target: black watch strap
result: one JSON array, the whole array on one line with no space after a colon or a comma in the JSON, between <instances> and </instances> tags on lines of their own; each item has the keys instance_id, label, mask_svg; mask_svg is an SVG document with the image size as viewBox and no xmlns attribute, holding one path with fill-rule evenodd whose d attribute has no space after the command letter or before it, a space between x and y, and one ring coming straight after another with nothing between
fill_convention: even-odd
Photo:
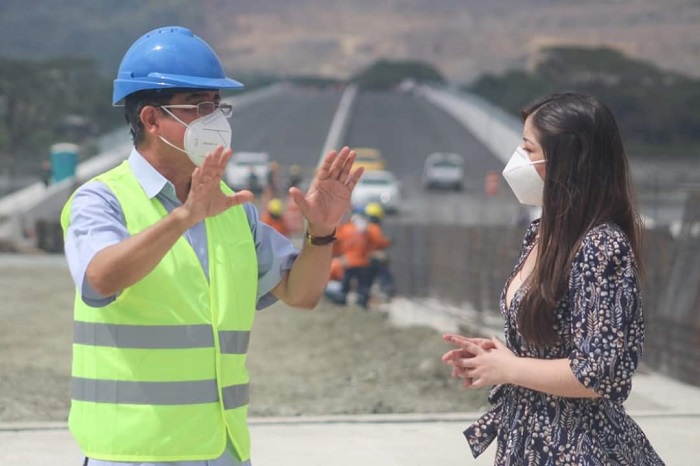
<instances>
[{"instance_id":1,"label":"black watch strap","mask_svg":"<svg viewBox=\"0 0 700 466\"><path fill-rule=\"evenodd\" d=\"M330 235L326 236L314 236L309 233L307 229L306 234L306 242L312 245L317 246L322 246L327 245L333 243L336 239L335 235L336 231L335 228Z\"/></svg>"}]
</instances>

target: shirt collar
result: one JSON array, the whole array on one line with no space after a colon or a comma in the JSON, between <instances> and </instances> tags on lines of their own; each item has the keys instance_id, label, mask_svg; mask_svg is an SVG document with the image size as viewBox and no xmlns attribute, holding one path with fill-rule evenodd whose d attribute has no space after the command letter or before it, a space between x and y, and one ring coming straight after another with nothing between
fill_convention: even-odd
<instances>
[{"instance_id":1,"label":"shirt collar","mask_svg":"<svg viewBox=\"0 0 700 466\"><path fill-rule=\"evenodd\" d=\"M168 197L174 197L175 190L173 184L169 181L161 174L133 147L128 159L128 162L134 174L145 193L151 199L161 193Z\"/></svg>"}]
</instances>

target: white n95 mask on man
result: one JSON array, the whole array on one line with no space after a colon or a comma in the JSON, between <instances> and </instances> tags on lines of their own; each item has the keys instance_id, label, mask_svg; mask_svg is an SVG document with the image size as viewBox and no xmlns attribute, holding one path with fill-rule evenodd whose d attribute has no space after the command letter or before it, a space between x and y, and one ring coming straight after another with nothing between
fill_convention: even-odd
<instances>
[{"instance_id":1,"label":"white n95 mask on man","mask_svg":"<svg viewBox=\"0 0 700 466\"><path fill-rule=\"evenodd\" d=\"M190 123L189 125L185 123L166 108L162 107L175 119L182 124L187 127L184 137L184 149L176 146L161 136L159 136L162 141L171 146L187 154L190 159L196 166L201 167L207 154L211 152L219 145L223 146L225 150L230 147L231 137L231 128L229 122L222 112L218 109L208 115L198 118Z\"/></svg>"},{"instance_id":2,"label":"white n95 mask on man","mask_svg":"<svg viewBox=\"0 0 700 466\"><path fill-rule=\"evenodd\" d=\"M534 165L546 162L543 160L532 162L522 147L517 147L515 151L506 165L502 173L508 184L518 200L522 204L536 206L542 206L544 183Z\"/></svg>"}]
</instances>

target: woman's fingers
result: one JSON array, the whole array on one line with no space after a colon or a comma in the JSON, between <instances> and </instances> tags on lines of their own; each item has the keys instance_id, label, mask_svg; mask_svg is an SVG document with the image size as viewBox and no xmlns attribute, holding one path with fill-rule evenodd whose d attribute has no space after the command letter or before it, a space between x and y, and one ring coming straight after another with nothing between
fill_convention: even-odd
<instances>
[{"instance_id":1,"label":"woman's fingers","mask_svg":"<svg viewBox=\"0 0 700 466\"><path fill-rule=\"evenodd\" d=\"M453 334L444 334L442 337L444 341L451 343L455 345L464 347L468 344L472 345L476 345L484 349L489 349L495 347L494 342L490 339L475 337L466 337L461 335Z\"/></svg>"},{"instance_id":2,"label":"woman's fingers","mask_svg":"<svg viewBox=\"0 0 700 466\"><path fill-rule=\"evenodd\" d=\"M447 342L453 343L457 340L467 339L467 337L464 337L460 335L448 333L449 334L444 334L442 335L442 339Z\"/></svg>"},{"instance_id":3,"label":"woman's fingers","mask_svg":"<svg viewBox=\"0 0 700 466\"><path fill-rule=\"evenodd\" d=\"M462 343L460 343L460 346L475 356L477 356L484 353L485 351L481 346L477 344L472 341L465 341Z\"/></svg>"},{"instance_id":4,"label":"woman's fingers","mask_svg":"<svg viewBox=\"0 0 700 466\"><path fill-rule=\"evenodd\" d=\"M444 354L442 358L443 362L449 363L453 361L458 358L465 358L474 357L475 355L467 350L462 348L460 348L451 350Z\"/></svg>"},{"instance_id":5,"label":"woman's fingers","mask_svg":"<svg viewBox=\"0 0 700 466\"><path fill-rule=\"evenodd\" d=\"M480 362L477 357L464 357L462 358L458 358L453 361L453 365L462 368L470 370L476 368Z\"/></svg>"},{"instance_id":6,"label":"woman's fingers","mask_svg":"<svg viewBox=\"0 0 700 466\"><path fill-rule=\"evenodd\" d=\"M488 375L489 369L486 365L490 364L488 359L483 356L494 350L507 349L506 345L495 337L489 339L485 338L473 338L455 334L445 334L442 338L447 342L454 344L459 347L445 353L442 358L443 362L452 366L451 376L463 379L463 386L466 388L482 388L491 383Z\"/></svg>"}]
</instances>

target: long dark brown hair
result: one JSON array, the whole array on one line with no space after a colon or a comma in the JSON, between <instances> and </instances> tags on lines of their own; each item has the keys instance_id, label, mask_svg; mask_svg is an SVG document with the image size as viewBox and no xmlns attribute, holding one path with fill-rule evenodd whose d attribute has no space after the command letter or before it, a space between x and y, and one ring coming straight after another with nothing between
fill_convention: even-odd
<instances>
[{"instance_id":1,"label":"long dark brown hair","mask_svg":"<svg viewBox=\"0 0 700 466\"><path fill-rule=\"evenodd\" d=\"M517 321L520 332L528 343L539 346L556 343L555 312L558 303L568 291L568 282L571 266L584 235L593 227L604 222L614 223L621 228L628 238L637 261L637 267L641 270L640 255L643 226L634 204L627 160L616 121L607 106L594 97L577 93L561 93L547 96L527 105L520 114L524 122L530 116L535 135L543 150L546 170L536 266L528 280L530 285L521 305Z\"/></svg>"}]
</instances>

